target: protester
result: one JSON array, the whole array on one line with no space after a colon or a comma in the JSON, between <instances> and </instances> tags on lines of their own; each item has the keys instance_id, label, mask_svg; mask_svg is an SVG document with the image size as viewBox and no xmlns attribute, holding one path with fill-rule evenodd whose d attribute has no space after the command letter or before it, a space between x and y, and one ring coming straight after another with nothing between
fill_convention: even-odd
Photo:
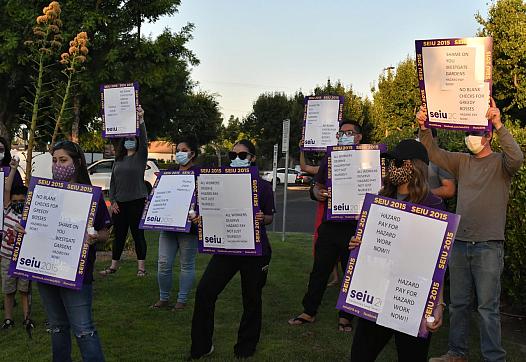
<instances>
[{"instance_id":1,"label":"protester","mask_svg":"<svg viewBox=\"0 0 526 362\"><path fill-rule=\"evenodd\" d=\"M237 342L234 348L235 358L248 358L254 354L260 337L262 318L262 289L266 283L267 276L271 255L271 248L266 232L265 225L272 223L274 211L274 199L271 184L258 177L258 197L260 210L255 217L261 222L261 234L262 256L213 255L199 283L196 293L191 335L192 342L191 349L191 358L196 359L211 354L214 349L212 338L214 330L214 320L215 304L218 296L238 271L240 272L243 303L243 313L238 332ZM231 167L247 167L256 163L256 148L249 140L241 140L235 144L229 155Z\"/></svg>"},{"instance_id":2,"label":"protester","mask_svg":"<svg viewBox=\"0 0 526 362\"><path fill-rule=\"evenodd\" d=\"M20 185L13 185L19 162L18 159L12 159L10 163L10 172L5 181L4 190L4 207L3 232L0 250L2 286L2 291L4 295L4 321L1 328L8 329L14 326L13 310L16 292L18 291L20 295L23 312L23 326L33 328L35 324L30 320L29 309L29 281L24 279L9 276L8 272L16 238L16 225L20 222L27 192L27 187Z\"/></svg>"},{"instance_id":3,"label":"protester","mask_svg":"<svg viewBox=\"0 0 526 362\"><path fill-rule=\"evenodd\" d=\"M430 161L428 169L428 180L431 192L435 195L440 197L445 200L449 199L455 196L456 190L456 185L454 177L449 173L440 168ZM434 142L438 143L438 132L435 128L431 129ZM418 130L414 132L417 137L417 141L419 141L418 134Z\"/></svg>"},{"instance_id":4,"label":"protester","mask_svg":"<svg viewBox=\"0 0 526 362\"><path fill-rule=\"evenodd\" d=\"M467 132L465 142L471 153L450 152L440 149L432 139L431 131L425 127L426 109L422 106L416 117L420 128L419 138L428 151L430 159L439 167L451 173L458 181L457 212L461 217L460 222L449 260L450 284L450 319L449 350L445 355L429 360L433 362L459 362L468 360L469 327L472 309L471 302L474 292L476 296L477 311L480 317L480 344L483 360L488 361L505 361L506 353L501 344L500 306L501 276L503 265L503 248L507 206L512 178L522 165L524 156L520 148L502 122L500 112L492 98L486 116L493 126L493 130L484 132ZM490 144L495 132L503 152L494 152Z\"/></svg>"},{"instance_id":5,"label":"protester","mask_svg":"<svg viewBox=\"0 0 526 362\"><path fill-rule=\"evenodd\" d=\"M12 157L10 150L10 146L8 142L4 137L0 137L0 165L4 170L5 175L3 176L8 176L8 174L12 169L10 165ZM23 186L24 183L18 169L14 169L15 174L12 185L13 187L18 186Z\"/></svg>"},{"instance_id":6,"label":"protester","mask_svg":"<svg viewBox=\"0 0 526 362\"><path fill-rule=\"evenodd\" d=\"M306 294L303 299L304 312L287 322L291 325L302 325L314 322L317 311L327 286L328 279L335 264L339 258L343 270L345 270L349 256L348 245L350 238L354 235L357 225L357 221L330 221L326 220L327 208L327 184L328 169L327 165L328 155L320 163L320 167L315 179L316 184L313 190L314 197L325 204L325 208L322 222L318 229L318 237L315 247L315 256ZM351 121L345 121L340 124L338 135L338 145L360 144L362 137L361 128L358 123ZM345 312L339 311L338 330L344 332L352 332L352 315ZM355 192L353 189L348 191Z\"/></svg>"},{"instance_id":7,"label":"protester","mask_svg":"<svg viewBox=\"0 0 526 362\"><path fill-rule=\"evenodd\" d=\"M71 361L71 343L70 328L76 338L83 361L103 361L104 359L100 341L92 319L92 294L93 269L96 256L96 249L93 244L98 241L104 242L108 238L111 221L102 194L98 201L98 205L93 225L96 232L88 235L87 243L90 244L85 266L83 284L81 290L75 290L48 284L38 283L38 289L48 318L52 344L53 361ZM56 180L91 185L84 154L79 145L70 141L61 141L54 145L52 152L53 161L52 168L53 179Z\"/></svg>"},{"instance_id":8,"label":"protester","mask_svg":"<svg viewBox=\"0 0 526 362\"><path fill-rule=\"evenodd\" d=\"M172 278L173 264L176 256L179 250L180 258L179 293L174 309L178 310L182 309L186 306L187 300L195 278L195 263L197 251L197 228L193 222L189 233L164 231L161 231L159 238L158 281L160 292L160 298L151 308L166 308L170 306L170 294L172 287ZM180 140L177 146L176 160L179 165L179 170L183 171L196 170L195 162L199 152L199 147L197 141L194 137L187 137Z\"/></svg>"},{"instance_id":9,"label":"protester","mask_svg":"<svg viewBox=\"0 0 526 362\"><path fill-rule=\"evenodd\" d=\"M135 250L137 257L138 267L137 276L142 277L146 276L145 262L147 250L147 245L143 230L139 229L139 225L148 192L144 179L148 153L148 146L146 130L144 119L144 112L139 105L138 112L140 124L139 137L129 137L121 139L116 150L116 155L111 177L109 195L111 203L110 211L113 219L115 236L112 245L112 258L111 265L99 273L104 276L117 272L129 229L135 242Z\"/></svg>"},{"instance_id":10,"label":"protester","mask_svg":"<svg viewBox=\"0 0 526 362\"><path fill-rule=\"evenodd\" d=\"M325 206L324 202L317 201L312 195L312 189L314 186L313 184L309 190L311 196L317 203L314 223L313 244L312 242L313 250L314 255L316 241L318 238L318 230L319 226L323 220L323 214L325 210ZM316 175L319 170L319 166L308 165L306 161L305 153L301 148L303 145L303 138L299 143L300 149L300 167L301 171L306 172L312 175ZM329 280L326 286L336 286L339 282L339 278L337 265L337 261L334 266Z\"/></svg>"},{"instance_id":11,"label":"protester","mask_svg":"<svg viewBox=\"0 0 526 362\"><path fill-rule=\"evenodd\" d=\"M428 182L428 168L429 160L427 152L424 146L415 140L402 140L390 154L389 165L380 195L409 202L413 204L421 205L443 210L444 206L442 199L431 192ZM358 321L351 352L351 361L362 362L371 362L375 360L388 342L394 336L399 361L405 361L426 362L429 348L430 336L426 338L416 337L379 325L374 322L360 318ZM424 322L428 331L433 332L437 331L442 324L442 317L444 306L441 288L438 304L433 313L434 322L430 323ZM361 242L353 237L348 245L351 250L360 245ZM419 257L416 255L408 255L407 258Z\"/></svg>"}]
</instances>

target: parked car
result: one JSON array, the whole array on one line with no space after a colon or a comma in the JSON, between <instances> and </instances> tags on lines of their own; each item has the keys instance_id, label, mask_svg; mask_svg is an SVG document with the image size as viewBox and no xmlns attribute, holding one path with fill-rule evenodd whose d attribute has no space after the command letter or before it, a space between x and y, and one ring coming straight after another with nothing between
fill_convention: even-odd
<instances>
[{"instance_id":1,"label":"parked car","mask_svg":"<svg viewBox=\"0 0 526 362\"><path fill-rule=\"evenodd\" d=\"M294 169L290 168L288 170L288 178L287 182L288 184L292 184L296 183L297 177L297 175L301 173L300 172ZM280 184L285 182L285 168L278 168L277 171L277 179L275 183ZM262 177L263 179L268 181L271 182L273 181L273 171L264 171Z\"/></svg>"},{"instance_id":2,"label":"parked car","mask_svg":"<svg viewBox=\"0 0 526 362\"><path fill-rule=\"evenodd\" d=\"M300 172L296 177L296 183L301 184L310 185L314 180L313 174L312 176L311 174L304 172Z\"/></svg>"},{"instance_id":3,"label":"parked car","mask_svg":"<svg viewBox=\"0 0 526 362\"><path fill-rule=\"evenodd\" d=\"M110 187L110 182L114 159L102 159L88 166L88 170L92 184L99 187L104 191L108 191ZM144 179L149 193L153 186L159 173L159 169L156 164L155 160L151 159L148 159L145 171Z\"/></svg>"}]
</instances>

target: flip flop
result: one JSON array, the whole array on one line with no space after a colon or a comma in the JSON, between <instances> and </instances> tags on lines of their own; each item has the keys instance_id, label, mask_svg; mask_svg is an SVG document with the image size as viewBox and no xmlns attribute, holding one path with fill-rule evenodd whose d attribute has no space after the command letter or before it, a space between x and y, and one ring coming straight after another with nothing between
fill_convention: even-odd
<instances>
[{"instance_id":1,"label":"flip flop","mask_svg":"<svg viewBox=\"0 0 526 362\"><path fill-rule=\"evenodd\" d=\"M351 333L353 330L352 323L350 322L346 323L338 323L338 330L341 332L347 333Z\"/></svg>"},{"instance_id":2,"label":"flip flop","mask_svg":"<svg viewBox=\"0 0 526 362\"><path fill-rule=\"evenodd\" d=\"M294 318L288 321L288 324L293 326L297 326L306 324L310 324L314 323L315 319L313 320L308 320L302 317L297 316L297 317ZM294 323L297 322L299 323Z\"/></svg>"}]
</instances>

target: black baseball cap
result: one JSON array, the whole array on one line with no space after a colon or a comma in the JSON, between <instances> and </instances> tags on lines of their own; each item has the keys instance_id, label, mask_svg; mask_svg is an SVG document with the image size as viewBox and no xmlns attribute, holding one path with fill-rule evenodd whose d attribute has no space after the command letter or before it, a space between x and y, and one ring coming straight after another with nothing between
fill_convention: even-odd
<instances>
[{"instance_id":1,"label":"black baseball cap","mask_svg":"<svg viewBox=\"0 0 526 362\"><path fill-rule=\"evenodd\" d=\"M423 144L413 139L405 139L398 143L392 151L385 154L383 156L388 159L393 159L401 161L406 160L417 159L421 160L427 164L429 164L429 159L427 151Z\"/></svg>"}]
</instances>

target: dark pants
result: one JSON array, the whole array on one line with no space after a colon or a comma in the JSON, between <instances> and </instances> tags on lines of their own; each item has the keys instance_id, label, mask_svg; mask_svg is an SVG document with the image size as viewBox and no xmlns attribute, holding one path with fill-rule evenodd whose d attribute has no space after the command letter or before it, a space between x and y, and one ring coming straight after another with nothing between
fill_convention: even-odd
<instances>
[{"instance_id":1,"label":"dark pants","mask_svg":"<svg viewBox=\"0 0 526 362\"><path fill-rule=\"evenodd\" d=\"M238 256L214 255L210 261L200 281L196 292L191 334L192 341L191 354L193 358L197 358L209 352L211 348L214 329L214 320L215 304L218 296L238 271L240 272L243 304L243 313L238 331L237 343L234 347L235 355L249 356L254 353L260 337L262 318L262 289L266 283L268 268L271 257L270 255L257 257L251 256Z\"/></svg>"},{"instance_id":2,"label":"dark pants","mask_svg":"<svg viewBox=\"0 0 526 362\"><path fill-rule=\"evenodd\" d=\"M342 270L346 270L349 256L349 251L348 246L350 239L354 234L356 229L356 222L323 222L318 229L318 238L316 242L314 260L307 291L303 299L304 314L305 313L311 316L315 316L323 298L324 293L327 287L327 283L334 266L339 259L342 266ZM351 320L353 315L342 311L339 311L339 317Z\"/></svg>"},{"instance_id":3,"label":"dark pants","mask_svg":"<svg viewBox=\"0 0 526 362\"><path fill-rule=\"evenodd\" d=\"M399 362L428 362L428 353L430 342L430 336L427 338L414 337L398 331L378 325L373 322L359 318L354 336L351 352L351 362L370 362L375 361L378 356L393 335L395 339Z\"/></svg>"},{"instance_id":4,"label":"dark pants","mask_svg":"<svg viewBox=\"0 0 526 362\"><path fill-rule=\"evenodd\" d=\"M135 243L135 249L138 260L145 260L147 248L143 230L139 229L139 224L145 204L145 198L125 202L118 202L119 210L120 210L118 214L113 214L113 218L115 237L112 246L112 260L120 260L126 240L128 229L130 230Z\"/></svg>"}]
</instances>

